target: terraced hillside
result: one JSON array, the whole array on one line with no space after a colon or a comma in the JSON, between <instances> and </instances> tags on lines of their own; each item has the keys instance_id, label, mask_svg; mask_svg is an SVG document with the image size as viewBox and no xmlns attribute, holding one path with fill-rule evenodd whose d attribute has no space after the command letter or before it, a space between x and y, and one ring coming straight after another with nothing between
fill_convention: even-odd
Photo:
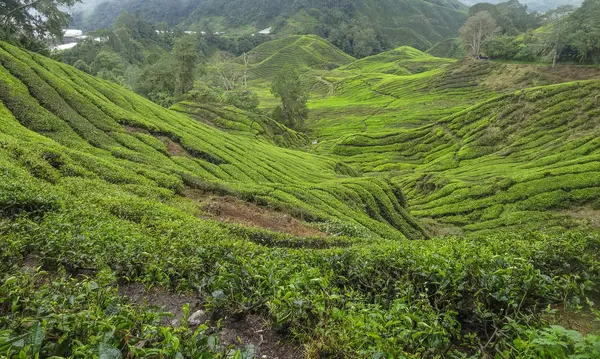
<instances>
[{"instance_id":1,"label":"terraced hillside","mask_svg":"<svg viewBox=\"0 0 600 359\"><path fill-rule=\"evenodd\" d=\"M129 94L124 95L118 87L80 73L67 66L39 58L3 44L2 58L3 86L1 99L10 116L5 120L41 134L53 141L54 152L64 153L55 161L64 162L68 171L64 172L62 165L55 167L45 159L48 155L44 146L32 145L31 160L39 163L42 178L55 180L69 174L138 186L154 188L160 193L182 193L185 187L215 189L262 203L294 209L296 215L323 222L333 219L356 224L362 228L378 228L379 234L394 235L399 227L405 226L407 236L422 236L422 230L401 207L402 193L384 181L374 181L347 176L344 167L331 160L297 151L285 150L259 140L228 135L198 121L162 109L156 105ZM369 202L356 208L356 197ZM305 186L320 190L311 192L300 189ZM347 208L341 209L334 206L344 203Z\"/></svg>"},{"instance_id":2,"label":"terraced hillside","mask_svg":"<svg viewBox=\"0 0 600 359\"><path fill-rule=\"evenodd\" d=\"M589 207L588 218L584 215L579 218L594 225L600 204L600 174L598 164L600 153L598 113L600 81L590 81L530 89L493 99L419 129L379 136L355 136L338 145L335 149L336 153L353 157L353 161L379 160L397 168L400 173L397 177L399 183L407 192L411 211L414 215L469 231L525 228L530 229L549 228L558 225L565 227L574 226L573 213ZM395 158L382 156L398 153Z\"/></svg>"},{"instance_id":3,"label":"terraced hillside","mask_svg":"<svg viewBox=\"0 0 600 359\"><path fill-rule=\"evenodd\" d=\"M354 59L320 37L313 35L303 35L301 36L289 36L262 44L250 51L249 55L251 62L251 76L255 79L269 79L275 76L278 70L282 68L286 65L291 65L305 71L312 69L330 70L349 63Z\"/></svg>"},{"instance_id":4,"label":"terraced hillside","mask_svg":"<svg viewBox=\"0 0 600 359\"><path fill-rule=\"evenodd\" d=\"M599 127L597 81L554 84L577 79L600 78L600 70L591 68L553 68L483 62L442 60L408 49L399 49L394 52L363 59L323 77L335 84L335 93L325 96L315 96L310 104L312 134L321 140L315 150L320 153L331 153L360 172L385 174L405 190L412 213L423 220L431 231L456 233L507 228L538 229L556 226L571 227L582 222L597 223L598 174L593 164L597 161L598 148L595 141ZM422 72L412 75L406 71L388 71L406 58L427 64Z\"/></svg>"},{"instance_id":5,"label":"terraced hillside","mask_svg":"<svg viewBox=\"0 0 600 359\"><path fill-rule=\"evenodd\" d=\"M555 81L557 74L517 69L509 86L498 80L508 68L428 58L425 70L400 76L350 68L321 73L333 91L315 88L310 126L321 142L312 154L295 148L305 137L260 117L255 123L243 112L218 105L183 103L169 111L115 85L42 57L0 42L0 354L7 357L190 358L269 357L292 358L462 358L469 357L544 358L547 354L595 359L599 353L592 299L600 294L600 236L584 226L571 233L552 211L569 207L572 217L585 218L598 207L598 80L518 90L536 81ZM469 230L470 236L428 239L431 233L446 233ZM518 229L544 228L544 232L504 233L499 227Z\"/></svg>"},{"instance_id":6,"label":"terraced hillside","mask_svg":"<svg viewBox=\"0 0 600 359\"><path fill-rule=\"evenodd\" d=\"M416 49L408 46L403 46L396 49L384 52L380 54L361 59L343 67L339 70L356 70L366 73L380 73L396 75L409 75L428 71L452 62L451 60L434 57Z\"/></svg>"},{"instance_id":7,"label":"terraced hillside","mask_svg":"<svg viewBox=\"0 0 600 359\"><path fill-rule=\"evenodd\" d=\"M296 147L305 145L309 142L307 136L302 133L295 131L280 124L269 117L247 111L244 111L232 106L226 107L221 104L213 104L189 102L181 102L171 107L172 110L185 114L199 121L223 130L240 135L249 135L262 138L268 141L283 147Z\"/></svg>"}]
</instances>

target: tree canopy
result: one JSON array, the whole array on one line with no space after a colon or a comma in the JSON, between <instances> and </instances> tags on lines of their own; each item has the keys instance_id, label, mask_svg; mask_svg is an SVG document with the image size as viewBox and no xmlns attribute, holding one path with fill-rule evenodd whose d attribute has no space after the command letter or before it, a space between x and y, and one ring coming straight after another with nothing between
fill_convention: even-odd
<instances>
[{"instance_id":1,"label":"tree canopy","mask_svg":"<svg viewBox=\"0 0 600 359\"><path fill-rule=\"evenodd\" d=\"M498 29L496 22L490 13L486 11L481 11L476 13L468 19L464 26L459 30L461 39L471 55L478 56L481 54L481 50L483 45Z\"/></svg>"},{"instance_id":2,"label":"tree canopy","mask_svg":"<svg viewBox=\"0 0 600 359\"><path fill-rule=\"evenodd\" d=\"M43 40L49 36L62 37L62 29L69 24L69 16L63 8L72 6L81 0L4 0L0 2L0 40L7 41L35 51L45 52L46 47Z\"/></svg>"},{"instance_id":3,"label":"tree canopy","mask_svg":"<svg viewBox=\"0 0 600 359\"><path fill-rule=\"evenodd\" d=\"M309 94L308 89L304 82L300 71L296 68L289 65L278 72L272 84L271 92L277 97L281 99L281 106L275 109L273 115L274 119L292 128L298 129L303 126L304 121L308 114L307 103Z\"/></svg>"}]
</instances>

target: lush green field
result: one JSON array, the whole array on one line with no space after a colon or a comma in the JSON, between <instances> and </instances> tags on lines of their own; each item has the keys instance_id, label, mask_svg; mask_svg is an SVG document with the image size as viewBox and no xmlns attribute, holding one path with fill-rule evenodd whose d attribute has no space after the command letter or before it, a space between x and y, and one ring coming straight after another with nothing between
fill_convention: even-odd
<instances>
[{"instance_id":1,"label":"lush green field","mask_svg":"<svg viewBox=\"0 0 600 359\"><path fill-rule=\"evenodd\" d=\"M600 351L593 301L600 293L600 237L594 230L600 205L600 179L598 130L600 83L596 80L570 82L578 77L535 67L439 59L407 47L358 62L327 50L343 67L330 71L310 51L304 72L314 82L306 136L264 118L216 104L180 103L169 111L115 85L0 42L0 356L12 358L45 357L246 358L261 354L261 343L219 344L219 319L259 314L296 349L294 357L325 358L598 358ZM197 299L213 319L198 327L165 321L155 308L130 301L117 290L136 282L170 293L178 291ZM257 210L284 214L317 235L303 236L222 220L205 205L216 198L249 203ZM266 93L268 82L259 70L278 67L285 50L271 44L277 53L267 53L252 66L257 75L252 84ZM319 39L298 38L304 49L324 45ZM187 317L193 308L185 306L182 316ZM581 77L595 78L593 70Z\"/></svg>"},{"instance_id":2,"label":"lush green field","mask_svg":"<svg viewBox=\"0 0 600 359\"><path fill-rule=\"evenodd\" d=\"M305 71L313 69L331 70L343 65L350 63L354 60L351 56L346 54L320 37L313 35L305 35L301 36L290 36L264 43L255 48L248 53L250 60L251 68L250 75L251 79L258 79L262 80L274 77L278 70L282 68L286 65L291 65Z\"/></svg>"}]
</instances>

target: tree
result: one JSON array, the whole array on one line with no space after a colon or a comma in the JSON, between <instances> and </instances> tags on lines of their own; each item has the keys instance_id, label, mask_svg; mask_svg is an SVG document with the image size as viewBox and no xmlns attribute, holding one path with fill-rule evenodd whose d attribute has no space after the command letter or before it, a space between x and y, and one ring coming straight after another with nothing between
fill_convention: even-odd
<instances>
[{"instance_id":1,"label":"tree","mask_svg":"<svg viewBox=\"0 0 600 359\"><path fill-rule=\"evenodd\" d=\"M212 65L219 80L222 84L223 90L230 91L235 89L236 85L240 79L243 79L244 71L239 65L229 60L232 59L222 52L218 52L213 58L213 62Z\"/></svg>"},{"instance_id":2,"label":"tree","mask_svg":"<svg viewBox=\"0 0 600 359\"><path fill-rule=\"evenodd\" d=\"M596 0L586 0L579 9L578 9L569 17L565 33L568 34L568 45L577 52L577 57L580 62L589 62L597 64L600 63L600 20L600 1Z\"/></svg>"},{"instance_id":3,"label":"tree","mask_svg":"<svg viewBox=\"0 0 600 359\"><path fill-rule=\"evenodd\" d=\"M296 67L288 65L279 72L274 79L272 84L271 93L281 99L282 105L276 108L273 113L274 119L290 127L298 129L302 126L308 114L307 102L309 93L308 88L305 84L299 71Z\"/></svg>"},{"instance_id":4,"label":"tree","mask_svg":"<svg viewBox=\"0 0 600 359\"><path fill-rule=\"evenodd\" d=\"M381 52L381 43L377 40L377 35L374 29L370 28L365 28L357 31L354 37L353 45L354 55L359 58L370 56L377 53Z\"/></svg>"},{"instance_id":5,"label":"tree","mask_svg":"<svg viewBox=\"0 0 600 359\"><path fill-rule=\"evenodd\" d=\"M197 50L197 46L196 39L192 36L185 36L176 40L173 50L173 55L176 62L177 84L175 93L178 97L192 89L194 84L196 67L199 60L199 54Z\"/></svg>"},{"instance_id":6,"label":"tree","mask_svg":"<svg viewBox=\"0 0 600 359\"><path fill-rule=\"evenodd\" d=\"M490 13L486 11L481 11L468 18L467 22L459 30L461 39L471 55L476 56L481 55L481 50L485 41L497 32L497 25Z\"/></svg>"},{"instance_id":7,"label":"tree","mask_svg":"<svg viewBox=\"0 0 600 359\"><path fill-rule=\"evenodd\" d=\"M565 5L547 13L549 20L552 22L553 30L550 35L549 41L550 47L550 55L552 58L552 66L555 67L566 45L566 35L564 34L565 26L567 21L568 15L572 13L575 8L571 5Z\"/></svg>"},{"instance_id":8,"label":"tree","mask_svg":"<svg viewBox=\"0 0 600 359\"><path fill-rule=\"evenodd\" d=\"M0 40L7 41L25 47L34 51L45 51L46 47L43 41L47 36L53 36L58 38L62 38L62 29L69 24L69 15L62 9L72 6L81 0L2 0L0 3Z\"/></svg>"},{"instance_id":9,"label":"tree","mask_svg":"<svg viewBox=\"0 0 600 359\"><path fill-rule=\"evenodd\" d=\"M519 46L519 42L513 37L505 35L501 35L499 36L492 36L485 42L483 46L483 50L488 57L495 59L501 59L510 60L514 58L520 50Z\"/></svg>"},{"instance_id":10,"label":"tree","mask_svg":"<svg viewBox=\"0 0 600 359\"><path fill-rule=\"evenodd\" d=\"M241 109L252 111L256 109L260 103L258 95L248 90L235 89L226 93L225 101L229 104Z\"/></svg>"}]
</instances>

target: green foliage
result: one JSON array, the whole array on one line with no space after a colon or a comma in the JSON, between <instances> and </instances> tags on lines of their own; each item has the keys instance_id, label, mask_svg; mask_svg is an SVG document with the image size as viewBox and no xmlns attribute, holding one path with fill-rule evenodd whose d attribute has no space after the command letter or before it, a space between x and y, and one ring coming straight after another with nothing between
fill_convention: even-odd
<instances>
[{"instance_id":1,"label":"green foliage","mask_svg":"<svg viewBox=\"0 0 600 359\"><path fill-rule=\"evenodd\" d=\"M600 356L600 337L592 334L585 336L574 330L568 330L561 326L553 325L547 328L523 330L523 333L514 342L514 346L509 350L505 350L503 355L508 356L516 356L520 358L530 359L545 358L573 358L592 359Z\"/></svg>"},{"instance_id":2,"label":"green foliage","mask_svg":"<svg viewBox=\"0 0 600 359\"><path fill-rule=\"evenodd\" d=\"M566 33L568 37L568 44L574 48L577 52L578 60L585 63L589 63L600 64L600 26L596 20L600 14L600 3L596 0L586 0L579 9L576 10L568 19Z\"/></svg>"},{"instance_id":3,"label":"green foliage","mask_svg":"<svg viewBox=\"0 0 600 359\"><path fill-rule=\"evenodd\" d=\"M117 294L117 285L132 282L169 291L192 292L214 316L242 316L250 312L265 317L272 326L307 348L308 356L365 358L570 357L595 358L599 342L596 333L585 336L555 325L544 309L594 311L590 299L598 296L600 236L571 211L598 209L600 180L598 119L600 85L597 80L558 84L553 70L531 66L439 59L407 46L365 58L328 72L325 67L290 69L279 78L282 93L301 83L300 69L315 82L305 127L317 143L307 147L308 138L263 115L263 110L248 111L218 103L229 95L200 83L168 111L118 86L37 55L0 42L0 296L0 352L6 356L105 356L211 358L240 357L247 354L220 347L206 325L193 332L185 325L166 324L157 310L129 303ZM314 226L328 236L303 237L219 221L207 215L203 202L212 197L249 202L267 212L280 211L306 226ZM318 48L311 55L327 53L314 36L286 38L261 46L267 55L250 67L276 59L284 43L295 49ZM259 74L248 85L259 97L268 92L268 78ZM147 61L167 75L169 63L161 55ZM172 80L147 89L176 87ZM283 60L278 60L271 66L281 71ZM146 81L162 81L148 72Z\"/></svg>"},{"instance_id":4,"label":"green foliage","mask_svg":"<svg viewBox=\"0 0 600 359\"><path fill-rule=\"evenodd\" d=\"M185 36L176 40L173 49L173 54L177 68L176 67L177 83L175 93L178 97L186 93L192 89L195 81L195 75L197 63L199 59L199 54L197 50L198 46L195 38L191 36Z\"/></svg>"},{"instance_id":5,"label":"green foliage","mask_svg":"<svg viewBox=\"0 0 600 359\"><path fill-rule=\"evenodd\" d=\"M120 358L128 356L142 357L155 356L207 358L218 358L227 353L226 348L220 349L215 338L205 333L207 326L201 326L193 332L183 324L177 327L164 327L160 321L171 315L148 307L135 307L119 296L114 284L115 279L108 270L101 272L93 279L77 280L66 275L54 275L32 268L30 272L17 274L5 278L0 289L0 303L9 307L0 321L0 351L5 358L64 357L79 356L105 358Z\"/></svg>"},{"instance_id":6,"label":"green foliage","mask_svg":"<svg viewBox=\"0 0 600 359\"><path fill-rule=\"evenodd\" d=\"M487 56L498 59L543 62L555 65L560 62L576 62L592 64L599 64L600 31L595 20L600 14L597 0L586 0L578 10L568 4L547 12L538 18L543 20L543 25L534 30L531 24L536 25L541 21L534 22L522 20L531 25L513 27L512 24L519 23L514 19L510 21L510 25L505 25L507 20L496 7L501 5L516 12L518 7L508 6L511 2L499 5L479 4L471 8L471 12L490 12L503 29L504 36L493 37L484 45Z\"/></svg>"},{"instance_id":7,"label":"green foliage","mask_svg":"<svg viewBox=\"0 0 600 359\"><path fill-rule=\"evenodd\" d=\"M81 0L4 0L0 12L0 41L7 41L29 49L35 51L47 53L47 48L45 43L45 39L48 35L62 38L62 30L69 22L69 16L65 11L64 7L72 6Z\"/></svg>"},{"instance_id":8,"label":"green foliage","mask_svg":"<svg viewBox=\"0 0 600 359\"><path fill-rule=\"evenodd\" d=\"M504 36L496 36L492 37L485 42L482 49L484 54L489 57L496 59L500 59L511 60L518 54L520 50L519 44L513 37L502 35Z\"/></svg>"},{"instance_id":9,"label":"green foliage","mask_svg":"<svg viewBox=\"0 0 600 359\"><path fill-rule=\"evenodd\" d=\"M528 11L527 6L522 4L517 0L508 0L510 1L502 2L497 4L483 3L476 4L469 8L469 15L472 16L479 12L486 11L492 16L495 22L500 28L501 33L505 35L512 36L522 33L528 30L537 28L540 24L540 18L538 13Z\"/></svg>"},{"instance_id":10,"label":"green foliage","mask_svg":"<svg viewBox=\"0 0 600 359\"><path fill-rule=\"evenodd\" d=\"M199 27L208 33L221 32L250 35L271 26L276 33L291 34L315 34L335 42L345 37L336 30L356 28L349 40L357 39L360 43L355 52L353 43L347 44L352 53L369 54L379 46L387 48L403 45L408 45L424 49L443 39L456 36L458 29L466 18L466 6L455 0L424 1L420 0L380 0L376 2L372 0L335 0L281 1L277 0L255 1L232 0L226 3L215 0L196 2L178 1L167 5L159 1L128 0L122 2L112 1L100 5L90 14L77 13L74 26L88 30L94 30L110 27L119 14L124 11L133 13L140 12L144 18L157 22L166 22L171 25L184 29ZM238 42L238 49L243 50L243 44ZM244 43L253 40L247 37ZM376 39L371 37L374 31ZM239 55L247 50L236 53Z\"/></svg>"},{"instance_id":11,"label":"green foliage","mask_svg":"<svg viewBox=\"0 0 600 359\"><path fill-rule=\"evenodd\" d=\"M229 104L243 110L255 110L258 106L260 102L258 96L254 93L248 90L237 89L237 90L228 91L226 94L226 98L225 101Z\"/></svg>"},{"instance_id":12,"label":"green foliage","mask_svg":"<svg viewBox=\"0 0 600 359\"><path fill-rule=\"evenodd\" d=\"M273 81L271 90L272 94L281 99L282 107L277 107L273 114L275 120L295 129L301 128L308 114L308 110L306 105L309 93L302 77L298 69L291 66L286 66L278 72Z\"/></svg>"}]
</instances>

